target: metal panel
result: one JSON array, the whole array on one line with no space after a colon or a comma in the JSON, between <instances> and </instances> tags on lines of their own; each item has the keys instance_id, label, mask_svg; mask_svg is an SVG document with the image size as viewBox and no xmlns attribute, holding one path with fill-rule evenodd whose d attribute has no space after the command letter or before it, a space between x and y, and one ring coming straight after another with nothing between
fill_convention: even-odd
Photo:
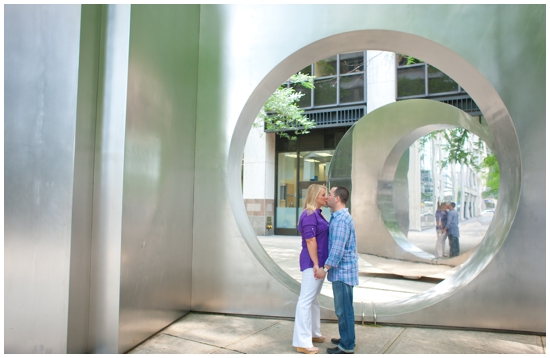
<instances>
[{"instance_id":1,"label":"metal panel","mask_svg":"<svg viewBox=\"0 0 550 358\"><path fill-rule=\"evenodd\" d=\"M146 335L145 325L160 326L188 308L189 242L192 221L193 248L191 310L293 317L299 285L270 259L254 235L243 204L240 185L241 161L246 137L262 104L281 83L306 65L335 54L370 49L405 53L425 60L450 76L470 94L485 116L495 139L495 149L506 159L501 167L502 189L505 194L493 223L502 239L480 249L494 253L492 260L471 260L482 271L475 277L470 270L425 295L378 310L378 322L405 323L545 332L545 318L545 108L545 5L200 5L196 128L192 127L194 83L174 85L193 72L197 51L185 51L182 72L172 60L179 59L181 48L194 48L195 34L186 39L187 26L179 36L183 43L175 44L173 28L182 29L162 5L149 7L133 20L138 26L158 18L159 32L148 26L160 44L135 29L135 51L161 51L161 55L132 52L128 74L130 5L107 5L99 81L99 103L95 151L90 301L90 351L111 353L123 350ZM6 352L64 352L67 346L70 243L73 208L73 185L80 6L10 6L5 9L5 348ZM163 80L146 82L142 91L132 85L127 107L132 119L126 129L127 78L139 85L151 77ZM153 281L163 275L163 268L170 272L165 284L180 283L174 292L162 285L159 298ZM137 113L142 101L153 104L163 115ZM321 297L324 318L334 318L331 298ZM199 13L194 6L189 13L179 12L194 29ZM186 97L173 113L163 103L181 100L170 95ZM183 256L180 267L174 252L155 255L156 251L170 248ZM456 292L451 286L460 281L468 283ZM192 196L185 186L192 186L191 177L195 179ZM166 18L174 27L160 26ZM138 316L147 313L147 318L140 322ZM167 51L172 42L175 52ZM131 289L138 289L135 300Z\"/></svg>"},{"instance_id":2,"label":"metal panel","mask_svg":"<svg viewBox=\"0 0 550 358\"><path fill-rule=\"evenodd\" d=\"M351 161L351 183L358 183L351 192L352 202L351 211L356 223L358 252L371 255L365 259L375 266L380 257L389 258L396 265L393 259L408 262L406 269L393 268L391 272L405 276L422 276L447 271L450 265L459 266L470 256L471 252L464 253L455 258L437 261L434 256L419 249L408 241L402 230L394 204L395 200L394 181L396 170L404 152L419 138L435 130L459 126L467 129L478 136L494 151L495 147L493 138L488 128L464 112L452 106L431 100L408 100L389 104L372 112L356 123L352 135L346 135L341 142L352 141L353 154L340 160Z\"/></svg>"},{"instance_id":3,"label":"metal panel","mask_svg":"<svg viewBox=\"0 0 550 358\"><path fill-rule=\"evenodd\" d=\"M79 79L75 147L73 201L72 206L73 212L72 223L70 283L69 300L69 319L67 333L67 353L83 353L88 351L88 341L90 278L92 233L92 219L95 140L95 128L97 113L97 106L99 57L101 26L101 5L82 5L82 11L79 63Z\"/></svg>"},{"instance_id":4,"label":"metal panel","mask_svg":"<svg viewBox=\"0 0 550 358\"><path fill-rule=\"evenodd\" d=\"M194 160L199 28L200 5L173 5L167 6L133 5L131 18L127 116L124 175L124 193L122 231L122 260L121 264L119 352L125 352L185 314L191 307L191 281Z\"/></svg>"},{"instance_id":5,"label":"metal panel","mask_svg":"<svg viewBox=\"0 0 550 358\"><path fill-rule=\"evenodd\" d=\"M127 89L129 36L130 18L130 5L107 5L102 8L102 38L99 73L98 114L96 130L92 225L90 305L89 322L89 351L99 353L113 353L118 351L119 334L119 311L120 289L123 175Z\"/></svg>"},{"instance_id":6,"label":"metal panel","mask_svg":"<svg viewBox=\"0 0 550 358\"><path fill-rule=\"evenodd\" d=\"M4 5L5 90L4 95L4 171L5 212L4 217L4 352L9 353L65 353L67 344L68 306L74 151L78 72L78 55L80 27L80 6Z\"/></svg>"},{"instance_id":7,"label":"metal panel","mask_svg":"<svg viewBox=\"0 0 550 358\"><path fill-rule=\"evenodd\" d=\"M378 321L545 332L545 263L544 172L544 75L544 61L536 61L544 55L544 6L458 6L408 5L318 6L296 6L280 12L282 7L270 6L219 8L217 21L220 33L233 35L240 40L232 46L226 46L220 55L225 74L246 73L242 81L227 81L229 75L220 80L233 85L216 101L222 108L218 113L229 113L220 123L232 123L235 113L239 113L227 155L229 176L227 189L238 227L249 247L268 272L291 291L296 292L296 286L257 248L256 239L249 230L239 190L238 170L246 133L261 105L279 84L304 65L337 53L369 49L406 53L434 65L455 80L468 92L484 114L495 139L495 149L504 159L501 164L501 205L494 220L492 235L500 238L480 248L470 262L477 267L478 276L467 270L429 292L398 304L390 305L378 312ZM235 53L245 43L251 58L263 58L263 62L254 68L241 66ZM242 290L265 280L255 274L249 277L238 275L240 282L231 281L231 287ZM269 291L263 314L280 314L283 308L274 305L276 291ZM242 31L240 26L252 11L255 21L262 24L262 31ZM315 24L324 24L313 31L306 31L299 19L310 16L316 19ZM256 314L256 309L243 301L232 303L232 310ZM233 252L230 266L245 262L249 256ZM525 61L530 65L523 67L527 73L521 76L513 68ZM226 289L221 287L208 293L217 297L225 295ZM213 302L211 309L228 310L226 305ZM213 228L209 236L214 242L221 242ZM468 283L457 291L451 287L459 282ZM224 142L212 149L223 154ZM198 179L196 189L199 194L205 190ZM210 168L215 176L217 156ZM494 255L490 261L480 258L490 253ZM232 233L233 228L224 222L223 228ZM285 27L273 21L285 18ZM271 41L270 33L276 34L278 41ZM199 205L195 206L199 214L205 210ZM415 14L416 21L410 22L411 13ZM490 18L492 26L486 27L486 20ZM444 296L450 290L455 290L451 296ZM537 98L528 98L533 92Z\"/></svg>"}]
</instances>

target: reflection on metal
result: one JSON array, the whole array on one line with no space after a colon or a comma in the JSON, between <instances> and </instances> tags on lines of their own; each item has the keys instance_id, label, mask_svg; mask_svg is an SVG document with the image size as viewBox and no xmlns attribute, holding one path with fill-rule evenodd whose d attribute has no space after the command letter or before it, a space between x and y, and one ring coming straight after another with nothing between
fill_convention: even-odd
<instances>
[{"instance_id":1,"label":"reflection on metal","mask_svg":"<svg viewBox=\"0 0 550 358\"><path fill-rule=\"evenodd\" d=\"M81 11L79 5L4 5L4 194L4 353L64 353L69 345L67 338L68 323L71 318L68 311L71 259L71 226L73 215L74 161L79 62L79 34ZM88 305L84 302L78 309L86 310ZM75 275L80 275L76 268Z\"/></svg>"},{"instance_id":2,"label":"reflection on metal","mask_svg":"<svg viewBox=\"0 0 550 358\"><path fill-rule=\"evenodd\" d=\"M249 223L241 192L241 161L247 135L261 107L278 86L304 66L332 55L369 49L403 53L420 58L443 71L467 91L483 113L492 133L501 171L500 201L485 239L454 275L429 290L404 301L377 304L372 318L380 322L545 332L545 165L545 80L544 76L545 26L544 5L497 5L493 6L443 5L314 5L310 6L244 5L177 5L180 12L166 5L131 5L129 53L103 44L104 60L120 54L111 73L132 83L125 109L136 117L120 119L125 82L110 88L122 88L120 93L99 93L105 101L114 100L118 112L109 114L115 127L97 129L114 148L87 148L87 155L97 152L94 187L106 190L93 198L115 201L117 216L110 216L108 202L93 203L94 241L88 254L95 255L90 273L95 279L90 288L90 334L99 333L105 340L89 339L90 350L116 352L157 331L185 310L293 317L300 285L280 269L261 247ZM79 73L79 56L80 6L6 5L5 22L5 351L12 353L67 352L69 312L70 275L87 276L71 264L82 255L72 256L72 224L91 220L74 221L75 161L75 134ZM322 317L334 319L332 298L321 297ZM135 112L145 103L160 104L152 116ZM120 162L122 153L131 165L120 172ZM317 21L303 24L314 11ZM79 343L89 338L79 329ZM408 21L412 10L418 15L415 22ZM168 98L155 98L161 88ZM128 119L122 134L118 124ZM278 41L265 41L276 32ZM491 18L490 25L478 19ZM156 140L150 132L160 131ZM146 225L147 233L136 231ZM129 145L120 149L122 139ZM101 88L105 78L97 78Z\"/></svg>"},{"instance_id":3,"label":"reflection on metal","mask_svg":"<svg viewBox=\"0 0 550 358\"><path fill-rule=\"evenodd\" d=\"M479 136L492 150L494 147L492 135L487 126L480 123L464 112L454 107L433 100L407 100L389 104L370 113L358 121L342 139L335 153L329 176L330 187L342 182L343 177L351 178L351 211L355 220L358 243L358 251L366 261L390 273L408 277L419 277L443 272L461 264L471 255L471 251L450 259L437 259L432 255L421 250L409 241L403 229L403 218L408 216L408 199L403 194L405 186L400 178L394 186L397 171L404 154L417 139L434 131L459 126L467 129ZM399 207L399 212L394 208L395 203L407 203L407 207ZM346 154L340 154L340 145ZM337 172L332 175L332 168ZM339 168L347 168L347 172ZM339 178L332 181L332 177Z\"/></svg>"},{"instance_id":4,"label":"reflection on metal","mask_svg":"<svg viewBox=\"0 0 550 358\"><path fill-rule=\"evenodd\" d=\"M232 209L241 233L251 250L268 272L280 282L295 293L298 287L292 279L278 268L261 247L251 230L239 192L239 167L246 136L261 105L279 84L306 64L336 53L352 52L361 49L374 49L408 54L428 62L450 76L468 92L484 114L489 128L494 137L494 150L499 160L501 171L501 184L498 208L484 240L466 262L458 268L455 274L431 289L405 300L379 304L377 308L377 320L383 317L383 321L408 323L419 322L439 325L504 328L533 327L533 321L517 317L522 323L511 326L509 319L500 319L498 306L509 313L504 302L513 297L521 297L521 288L517 287L511 296L498 296L504 306L497 305L490 320L482 318L488 315L487 307L481 305L479 299L480 291L487 297L493 297L493 292L502 291L504 286L496 288L488 277L496 275L503 280L503 266L510 262L501 258L488 267L508 236L519 204L521 181L521 163L518 140L513 122L502 100L492 85L502 80L502 76L488 80L469 62L456 53L464 51L460 44L446 38L445 47L427 39L397 31L373 30L348 32L325 38L302 48L286 58L261 80L242 109L234 131L228 155L229 184ZM473 309L466 314L453 308L464 305ZM376 193L368 193L370 202L376 203ZM333 310L332 302L325 306L326 300L320 304ZM379 168L384 168L385 156ZM378 188L378 180L371 184ZM544 123L544 116L537 118ZM390 152L397 143L389 147ZM480 275L486 268L488 273ZM478 26L474 23L468 24L473 27ZM476 292L473 300L472 289ZM416 128L422 127L415 122ZM435 35L437 27L433 27ZM467 123L457 123L462 126Z\"/></svg>"}]
</instances>

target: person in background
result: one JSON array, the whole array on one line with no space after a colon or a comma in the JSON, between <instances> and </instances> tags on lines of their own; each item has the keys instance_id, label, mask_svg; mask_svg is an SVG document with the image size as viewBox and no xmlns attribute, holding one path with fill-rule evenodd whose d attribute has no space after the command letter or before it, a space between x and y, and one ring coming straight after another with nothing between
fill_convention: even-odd
<instances>
[{"instance_id":1,"label":"person in background","mask_svg":"<svg viewBox=\"0 0 550 358\"><path fill-rule=\"evenodd\" d=\"M302 250L300 256L300 269L302 273L302 278L299 298L297 302L293 338L293 345L299 352L307 354L318 354L318 348L313 346L312 342L322 343L326 338L321 334L320 311L318 296L322 288L324 278L315 278L315 271L323 266L328 256L328 243L329 225L321 212L321 207L326 206L327 201L326 194L326 187L318 184L311 184L307 190L302 213L299 220L298 229L302 237Z\"/></svg>"},{"instance_id":2,"label":"person in background","mask_svg":"<svg viewBox=\"0 0 550 358\"><path fill-rule=\"evenodd\" d=\"M451 258L459 255L460 251L459 244L459 238L460 234L458 224L459 226L459 222L458 213L454 210L457 205L453 202L448 205L449 210L447 214L447 222L445 226L445 231L448 235L449 239L450 253Z\"/></svg>"},{"instance_id":3,"label":"person in background","mask_svg":"<svg viewBox=\"0 0 550 358\"><path fill-rule=\"evenodd\" d=\"M329 229L329 255L322 269L317 270L316 277L323 277L328 271L328 279L332 284L334 298L335 312L338 319L338 325L340 337L331 339L331 343L338 344L332 348L327 348L327 354L353 354L355 345L355 319L353 303L353 287L359 285L358 272L358 260L356 236L353 218L349 214L346 204L349 198L349 192L345 187L336 186L331 189L327 198L327 204L332 211Z\"/></svg>"},{"instance_id":4,"label":"person in background","mask_svg":"<svg viewBox=\"0 0 550 358\"><path fill-rule=\"evenodd\" d=\"M447 221L447 210L446 212L447 205L445 202L441 203L438 202L437 210L435 214L436 224L437 239L436 246L436 250L437 258L447 257L445 249L445 243L447 238L447 234L445 228Z\"/></svg>"}]
</instances>

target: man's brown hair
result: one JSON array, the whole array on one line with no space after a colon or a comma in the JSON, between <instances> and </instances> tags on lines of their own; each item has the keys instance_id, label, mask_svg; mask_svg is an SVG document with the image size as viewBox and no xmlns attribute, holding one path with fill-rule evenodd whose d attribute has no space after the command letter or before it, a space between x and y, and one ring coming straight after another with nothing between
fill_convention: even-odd
<instances>
[{"instance_id":1,"label":"man's brown hair","mask_svg":"<svg viewBox=\"0 0 550 358\"><path fill-rule=\"evenodd\" d=\"M346 204L349 198L349 191L344 187L340 186L336 186L334 191L334 195L338 197L340 197L340 201L344 204Z\"/></svg>"}]
</instances>

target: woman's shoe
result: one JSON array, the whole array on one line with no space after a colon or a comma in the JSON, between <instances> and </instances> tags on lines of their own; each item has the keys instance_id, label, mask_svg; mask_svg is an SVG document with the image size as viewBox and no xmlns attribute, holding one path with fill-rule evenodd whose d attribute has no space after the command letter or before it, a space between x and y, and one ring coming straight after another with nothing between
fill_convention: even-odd
<instances>
[{"instance_id":1,"label":"woman's shoe","mask_svg":"<svg viewBox=\"0 0 550 358\"><path fill-rule=\"evenodd\" d=\"M318 348L316 347L309 347L305 348L301 347L298 347L296 348L298 352L308 354L317 354L318 352Z\"/></svg>"},{"instance_id":2,"label":"woman's shoe","mask_svg":"<svg viewBox=\"0 0 550 358\"><path fill-rule=\"evenodd\" d=\"M320 336L322 337L312 337L312 340L313 342L322 343L326 340L326 337L324 336Z\"/></svg>"}]
</instances>

